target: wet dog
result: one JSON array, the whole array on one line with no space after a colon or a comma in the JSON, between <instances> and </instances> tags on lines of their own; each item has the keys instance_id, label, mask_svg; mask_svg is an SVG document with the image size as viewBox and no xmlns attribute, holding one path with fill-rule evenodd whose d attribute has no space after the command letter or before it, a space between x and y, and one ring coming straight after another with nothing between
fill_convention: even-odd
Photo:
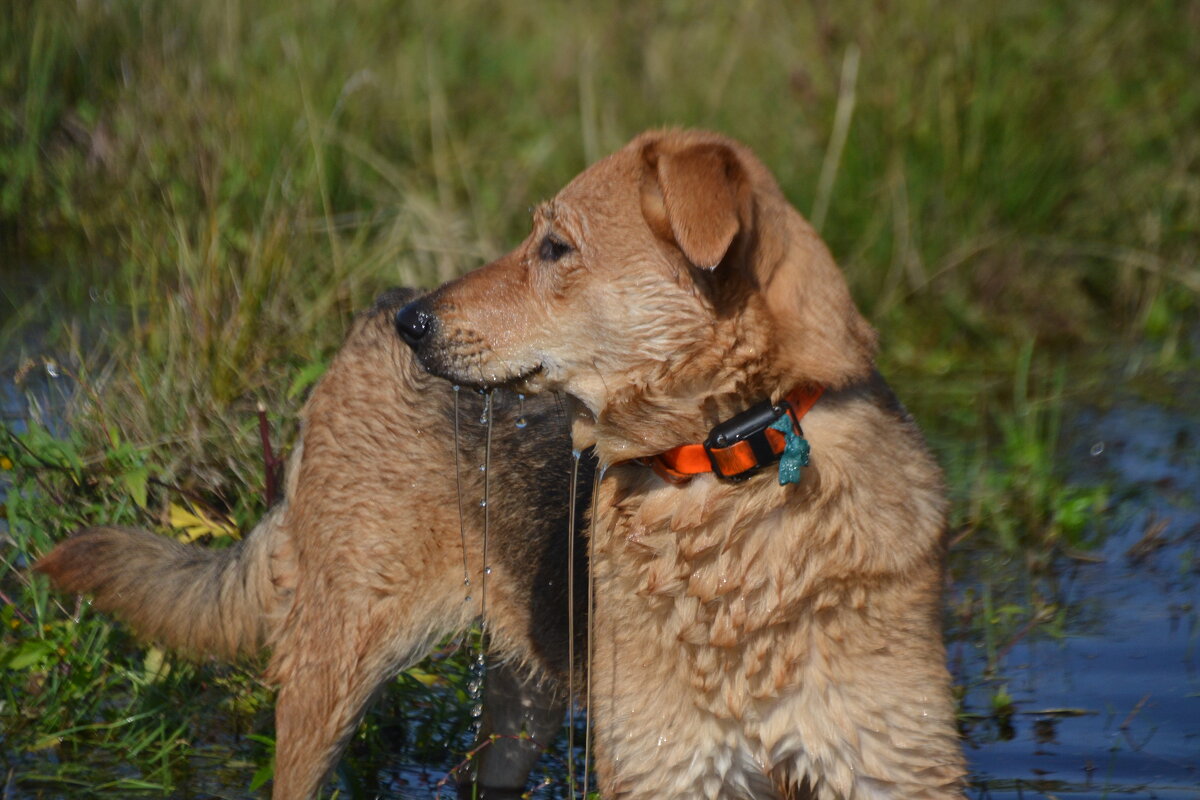
<instances>
[{"instance_id":1,"label":"wet dog","mask_svg":"<svg viewBox=\"0 0 1200 800\"><path fill-rule=\"evenodd\" d=\"M565 420L552 398L525 401L497 392L488 403L475 392L462 391L457 402L451 386L420 369L391 326L394 314L415 292L394 289L361 316L302 411L302 432L287 469L285 497L239 545L222 551L184 545L162 536L125 528L91 528L60 544L34 565L62 591L93 595L95 607L123 618L142 636L188 654L229 659L267 646L272 652L267 678L278 687L274 797L288 800L314 797L375 693L391 675L423 658L441 637L465 629L481 615L487 624L491 659L502 666L488 675L485 701L504 694L509 704L488 708L483 735L527 732L537 737L552 737L563 717L568 646L568 485L573 464ZM504 739L482 752L478 779L492 788L518 789L541 749L534 743ZM579 483L583 509L592 482L586 458ZM587 571L582 543L574 567L581 592ZM491 416L491 429L479 423L481 416Z\"/></svg>"},{"instance_id":2,"label":"wet dog","mask_svg":"<svg viewBox=\"0 0 1200 800\"><path fill-rule=\"evenodd\" d=\"M535 212L531 236L511 253L403 308L396 326L432 373L471 385L565 392L572 400L574 446L595 446L604 473L591 530L595 606L590 719L594 725L599 789L606 798L960 798L964 768L940 629L945 501L942 477L917 428L874 368L875 335L852 301L846 282L819 236L785 199L767 169L743 145L703 131L649 131L585 171Z\"/></svg>"}]
</instances>

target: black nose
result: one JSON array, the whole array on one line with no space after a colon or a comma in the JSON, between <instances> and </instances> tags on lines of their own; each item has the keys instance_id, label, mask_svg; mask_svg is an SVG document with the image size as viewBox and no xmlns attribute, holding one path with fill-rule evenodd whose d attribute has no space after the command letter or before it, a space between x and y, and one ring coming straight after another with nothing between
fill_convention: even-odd
<instances>
[{"instance_id":1,"label":"black nose","mask_svg":"<svg viewBox=\"0 0 1200 800\"><path fill-rule=\"evenodd\" d=\"M434 317L425 307L422 301L418 300L408 304L395 313L395 327L402 339L411 347L415 348L430 329Z\"/></svg>"}]
</instances>

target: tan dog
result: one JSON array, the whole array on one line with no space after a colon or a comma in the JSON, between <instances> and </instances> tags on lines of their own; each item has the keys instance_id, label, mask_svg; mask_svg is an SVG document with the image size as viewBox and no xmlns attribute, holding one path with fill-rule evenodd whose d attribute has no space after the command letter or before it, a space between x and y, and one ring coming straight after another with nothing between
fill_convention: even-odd
<instances>
[{"instance_id":1,"label":"tan dog","mask_svg":"<svg viewBox=\"0 0 1200 800\"><path fill-rule=\"evenodd\" d=\"M572 462L565 420L551 398L524 403L498 393L493 398L486 577L484 571L483 463L488 454L481 397L461 391L460 446L466 561L471 585L464 586L464 551L456 490L454 397L450 386L421 370L391 327L395 311L416 294L398 289L381 298L372 311L361 316L304 409L300 443L289 463L285 498L239 546L216 552L132 529L92 528L60 544L35 565L62 591L93 594L96 607L125 618L140 635L194 655L230 658L268 645L273 652L267 677L278 686L274 797L292 800L314 797L375 692L388 677L424 657L443 635L464 629L482 614L487 621L492 658L510 664L496 676L515 708L490 708L484 732L554 736L566 701L557 681L567 673L567 491ZM507 789L520 788L540 749L536 744L505 740L481 753L480 782ZM583 544L576 548L578 586L586 586ZM591 487L586 462L582 487Z\"/></svg>"},{"instance_id":2,"label":"tan dog","mask_svg":"<svg viewBox=\"0 0 1200 800\"><path fill-rule=\"evenodd\" d=\"M944 798L961 796L964 769L939 624L945 501L941 476L917 429L873 368L874 333L855 308L843 277L816 233L789 204L763 165L743 145L703 132L666 131L647 133L585 171L535 213L532 235L513 252L408 306L397 315L397 327L431 371L457 381L564 392L579 402L573 431L576 447L593 444L606 471L592 528L596 616L593 620L592 705L599 787L606 798ZM706 462L739 474L747 457L767 467L729 481L691 471L673 448L702 442L720 422L731 439L714 435ZM798 484L780 485L784 462L772 463L784 446L789 471L800 467L798 429L780 400L811 403L824 390L801 422L812 456ZM769 398L756 412L786 427L771 435L739 414Z\"/></svg>"}]
</instances>

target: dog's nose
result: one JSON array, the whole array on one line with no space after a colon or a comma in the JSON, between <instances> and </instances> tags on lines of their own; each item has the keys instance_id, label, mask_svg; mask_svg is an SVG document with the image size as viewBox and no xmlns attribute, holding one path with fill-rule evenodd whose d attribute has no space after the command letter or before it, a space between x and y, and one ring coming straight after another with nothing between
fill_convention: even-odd
<instances>
[{"instance_id":1,"label":"dog's nose","mask_svg":"<svg viewBox=\"0 0 1200 800\"><path fill-rule=\"evenodd\" d=\"M418 299L408 304L396 312L394 323L397 331L403 340L411 347L415 348L430 329L433 316Z\"/></svg>"}]
</instances>

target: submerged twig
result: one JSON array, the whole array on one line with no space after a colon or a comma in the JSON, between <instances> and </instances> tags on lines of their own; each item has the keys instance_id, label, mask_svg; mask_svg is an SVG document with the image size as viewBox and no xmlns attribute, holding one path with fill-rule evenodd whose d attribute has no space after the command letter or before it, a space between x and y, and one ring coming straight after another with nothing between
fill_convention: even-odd
<instances>
[{"instance_id":1,"label":"submerged twig","mask_svg":"<svg viewBox=\"0 0 1200 800\"><path fill-rule=\"evenodd\" d=\"M1039 625L1048 620L1054 613L1054 608L1047 607L1038 610L997 652L993 660L996 667L1006 657L1017 644Z\"/></svg>"},{"instance_id":2,"label":"submerged twig","mask_svg":"<svg viewBox=\"0 0 1200 800\"><path fill-rule=\"evenodd\" d=\"M1142 563L1154 553L1168 543L1163 534L1171 522L1170 518L1159 518L1152 513L1143 534L1137 542L1130 546L1125 555L1135 565Z\"/></svg>"},{"instance_id":3,"label":"submerged twig","mask_svg":"<svg viewBox=\"0 0 1200 800\"><path fill-rule=\"evenodd\" d=\"M1133 721L1140 713L1152 695L1146 694L1140 698L1140 699L1119 726L1119 730L1127 731L1131 725Z\"/></svg>"}]
</instances>

